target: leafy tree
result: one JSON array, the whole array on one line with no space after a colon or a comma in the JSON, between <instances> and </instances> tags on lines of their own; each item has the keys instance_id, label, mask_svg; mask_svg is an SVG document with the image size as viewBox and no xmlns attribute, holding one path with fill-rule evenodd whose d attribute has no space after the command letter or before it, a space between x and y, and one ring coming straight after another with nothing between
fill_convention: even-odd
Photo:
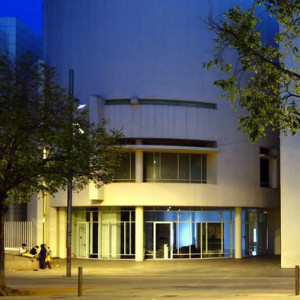
<instances>
[{"instance_id":1,"label":"leafy tree","mask_svg":"<svg viewBox=\"0 0 300 300\"><path fill-rule=\"evenodd\" d=\"M43 65L32 64L32 60L28 57L23 57L15 61L11 60L3 54L0 58L0 281L1 293L5 293L4 254L4 221L9 201L27 202L32 195L41 191L52 194L67 186L68 180L72 179L73 190L81 190L92 180L98 187L113 180L115 166L120 164L120 147L118 141L121 136L121 132L113 131L107 132L105 125L99 126L90 123L88 119L88 113L79 111L75 102L56 82L54 69Z\"/></svg>"},{"instance_id":2,"label":"leafy tree","mask_svg":"<svg viewBox=\"0 0 300 300\"><path fill-rule=\"evenodd\" d=\"M210 30L215 33L214 44L214 56L208 63L204 64L208 69L215 66L223 73L222 77L213 83L224 91L223 97L230 100L233 107L237 104L247 111L239 120L240 127L249 137L254 142L266 134L267 127L273 130L280 130L286 134L291 133L295 135L300 128L300 115L298 103L300 96L300 55L297 45L300 35L300 0L254 0L249 8L237 6L224 13L222 17L218 19L210 15L207 21ZM264 38L263 30L267 30L264 23L267 18L271 18L278 25L278 29L271 42ZM234 50L237 54L237 60L233 62L227 54Z\"/></svg>"}]
</instances>

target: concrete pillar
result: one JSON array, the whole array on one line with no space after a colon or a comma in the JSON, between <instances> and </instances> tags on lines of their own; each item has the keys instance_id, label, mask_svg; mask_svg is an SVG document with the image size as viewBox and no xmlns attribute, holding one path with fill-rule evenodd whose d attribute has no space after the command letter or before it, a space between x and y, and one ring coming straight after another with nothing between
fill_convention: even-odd
<instances>
[{"instance_id":1,"label":"concrete pillar","mask_svg":"<svg viewBox=\"0 0 300 300\"><path fill-rule=\"evenodd\" d=\"M95 95L89 97L89 114L90 122L93 123L97 125L101 125L102 121L104 118L104 113L103 115L104 107L104 102L106 101L99 96Z\"/></svg>"},{"instance_id":2,"label":"concrete pillar","mask_svg":"<svg viewBox=\"0 0 300 300\"><path fill-rule=\"evenodd\" d=\"M136 182L143 182L143 151L138 149L137 151L136 149L135 162L135 166ZM137 139L136 142L137 145L141 145L142 144L142 140L141 139Z\"/></svg>"},{"instance_id":3,"label":"concrete pillar","mask_svg":"<svg viewBox=\"0 0 300 300\"><path fill-rule=\"evenodd\" d=\"M235 258L238 259L242 258L242 208L240 207L235 207Z\"/></svg>"},{"instance_id":4,"label":"concrete pillar","mask_svg":"<svg viewBox=\"0 0 300 300\"><path fill-rule=\"evenodd\" d=\"M144 259L144 214L143 207L140 206L135 208L135 252L136 250L135 256L135 260L138 261L143 261Z\"/></svg>"},{"instance_id":5,"label":"concrete pillar","mask_svg":"<svg viewBox=\"0 0 300 300\"><path fill-rule=\"evenodd\" d=\"M57 223L57 208L55 207L49 207L49 216L48 214L49 222L49 228L48 226L49 232L49 239L47 245L50 246L52 253L53 256L58 256L58 243L59 241Z\"/></svg>"},{"instance_id":6,"label":"concrete pillar","mask_svg":"<svg viewBox=\"0 0 300 300\"><path fill-rule=\"evenodd\" d=\"M281 239L280 214L280 210L279 208L275 208L273 209L268 209L267 217L268 233L268 254L280 255L281 253Z\"/></svg>"},{"instance_id":7,"label":"concrete pillar","mask_svg":"<svg viewBox=\"0 0 300 300\"><path fill-rule=\"evenodd\" d=\"M27 221L31 221L33 225L33 239L31 245L26 245L29 247L33 247L33 246L42 244L44 242L43 237L43 203L42 194L40 193L31 198L30 202L28 203L27 212Z\"/></svg>"},{"instance_id":8,"label":"concrete pillar","mask_svg":"<svg viewBox=\"0 0 300 300\"><path fill-rule=\"evenodd\" d=\"M67 211L66 207L60 207L58 211L58 248L59 256L62 258L66 258L66 244L67 224ZM72 234L77 234L73 232L72 232Z\"/></svg>"}]
</instances>

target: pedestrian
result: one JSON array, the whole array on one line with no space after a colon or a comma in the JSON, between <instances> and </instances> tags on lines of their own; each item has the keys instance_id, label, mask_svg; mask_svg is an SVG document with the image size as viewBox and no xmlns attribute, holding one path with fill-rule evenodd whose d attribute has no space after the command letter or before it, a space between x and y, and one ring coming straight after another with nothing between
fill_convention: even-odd
<instances>
[{"instance_id":1,"label":"pedestrian","mask_svg":"<svg viewBox=\"0 0 300 300\"><path fill-rule=\"evenodd\" d=\"M46 265L45 260L47 255L47 251L45 247L45 244L43 244L42 243L41 248L39 255L39 261L40 269L45 269L46 267Z\"/></svg>"},{"instance_id":2,"label":"pedestrian","mask_svg":"<svg viewBox=\"0 0 300 300\"><path fill-rule=\"evenodd\" d=\"M46 264L46 268L52 269L50 268L52 268L51 263L51 255L52 253L50 247L47 247L46 258L45 260Z\"/></svg>"}]
</instances>

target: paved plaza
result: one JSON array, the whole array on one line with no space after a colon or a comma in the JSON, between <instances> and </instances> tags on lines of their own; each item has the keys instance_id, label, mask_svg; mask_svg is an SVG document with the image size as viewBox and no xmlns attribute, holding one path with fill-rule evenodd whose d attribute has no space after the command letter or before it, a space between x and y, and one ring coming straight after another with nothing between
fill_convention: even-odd
<instances>
[{"instance_id":1,"label":"paved plaza","mask_svg":"<svg viewBox=\"0 0 300 300\"><path fill-rule=\"evenodd\" d=\"M72 264L72 278L65 278L65 265L63 260L60 267L49 270L27 271L8 270L6 274L7 278L7 286L22 290L29 292L28 296L18 297L24 299L51 299L55 298L68 299L77 298L77 272L78 266L82 266L84 275L83 284L83 299L166 299L170 298L177 299L300 299L300 296L294 296L294 286L295 282L293 269L280 269L280 257L267 257L247 258L240 260L229 259L154 261L135 262L131 261L106 261L73 259ZM11 297L4 297L1 299L11 299Z\"/></svg>"}]
</instances>

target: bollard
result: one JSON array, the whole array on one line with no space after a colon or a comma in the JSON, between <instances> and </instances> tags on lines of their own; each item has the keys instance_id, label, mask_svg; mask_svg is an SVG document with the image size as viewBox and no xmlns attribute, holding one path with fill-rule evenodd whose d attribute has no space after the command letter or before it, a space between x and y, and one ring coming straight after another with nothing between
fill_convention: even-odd
<instances>
[{"instance_id":1,"label":"bollard","mask_svg":"<svg viewBox=\"0 0 300 300\"><path fill-rule=\"evenodd\" d=\"M299 295L299 265L296 265L295 268L295 295Z\"/></svg>"},{"instance_id":2,"label":"bollard","mask_svg":"<svg viewBox=\"0 0 300 300\"><path fill-rule=\"evenodd\" d=\"M82 282L83 284L82 277L82 267L78 267L78 297L81 297L82 295Z\"/></svg>"}]
</instances>

